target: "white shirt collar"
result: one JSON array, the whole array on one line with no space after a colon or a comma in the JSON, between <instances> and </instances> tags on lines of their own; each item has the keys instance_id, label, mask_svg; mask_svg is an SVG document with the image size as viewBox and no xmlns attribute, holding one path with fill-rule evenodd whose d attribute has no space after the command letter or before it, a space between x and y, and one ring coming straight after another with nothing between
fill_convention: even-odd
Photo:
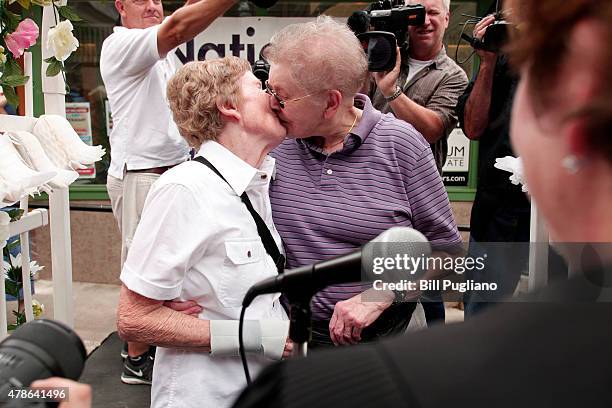
<instances>
[{"instance_id":1,"label":"white shirt collar","mask_svg":"<svg viewBox=\"0 0 612 408\"><path fill-rule=\"evenodd\" d=\"M268 184L275 173L275 159L267 155L259 169L253 167L241 159L229 150L217 142L213 141L205 141L196 155L205 157L221 173L235 193L239 196L251 185Z\"/></svg>"}]
</instances>

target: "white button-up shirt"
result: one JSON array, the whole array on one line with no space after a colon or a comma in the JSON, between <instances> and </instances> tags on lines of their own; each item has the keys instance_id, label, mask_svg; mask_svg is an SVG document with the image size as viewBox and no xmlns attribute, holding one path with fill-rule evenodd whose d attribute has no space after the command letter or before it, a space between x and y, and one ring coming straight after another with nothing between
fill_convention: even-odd
<instances>
[{"instance_id":1,"label":"white button-up shirt","mask_svg":"<svg viewBox=\"0 0 612 408\"><path fill-rule=\"evenodd\" d=\"M254 207L269 228L279 248L282 248L280 238L273 225L268 191L270 178L274 170L274 158L266 157L260 169L254 168L217 143L209 141L202 145L199 153L211 162L227 180L226 182L204 165L194 161L183 163L164 173L153 185L147 197L142 216L121 275L121 280L129 289L146 297L159 300L179 299L194 300L204 308L198 318L209 320L238 320L244 295L253 284L278 273L271 257L267 254L258 234L255 222L239 196L246 191ZM152 407L229 407L246 383L239 357L212 357L206 353L186 351L159 347L157 351L153 375ZM279 294L258 296L246 312L246 319L288 319L278 300ZM251 354L248 358L250 371L255 374L270 360Z\"/></svg>"},{"instance_id":2,"label":"white button-up shirt","mask_svg":"<svg viewBox=\"0 0 612 408\"><path fill-rule=\"evenodd\" d=\"M109 138L111 147L111 163L107 174L122 180L124 167L130 170L143 169L173 165L183 162L187 159L189 148L176 127L166 97L166 83L176 70L171 51L165 58L160 58L157 47L157 33L161 25L157 25L146 29L130 29L123 27L115 27L113 33L105 39L101 49L100 67L113 117L113 128Z\"/></svg>"}]
</instances>

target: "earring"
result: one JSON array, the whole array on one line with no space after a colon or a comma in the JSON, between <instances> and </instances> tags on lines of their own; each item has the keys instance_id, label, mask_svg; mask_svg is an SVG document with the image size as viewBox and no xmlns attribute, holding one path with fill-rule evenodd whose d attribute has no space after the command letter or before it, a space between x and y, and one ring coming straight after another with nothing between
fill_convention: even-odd
<instances>
[{"instance_id":1,"label":"earring","mask_svg":"<svg viewBox=\"0 0 612 408\"><path fill-rule=\"evenodd\" d=\"M579 158L575 155L571 154L562 159L561 164L570 175L574 175L578 173L584 164L584 159Z\"/></svg>"}]
</instances>

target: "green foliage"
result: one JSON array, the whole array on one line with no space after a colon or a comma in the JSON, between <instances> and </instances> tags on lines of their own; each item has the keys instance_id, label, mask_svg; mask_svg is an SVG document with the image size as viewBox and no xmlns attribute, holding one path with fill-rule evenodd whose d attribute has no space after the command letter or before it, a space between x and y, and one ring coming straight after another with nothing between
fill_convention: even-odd
<instances>
[{"instance_id":1,"label":"green foliage","mask_svg":"<svg viewBox=\"0 0 612 408\"><path fill-rule=\"evenodd\" d=\"M15 208L8 211L7 212L8 216L9 215L11 221L15 221L20 219L23 215L24 214L24 210Z\"/></svg>"},{"instance_id":2,"label":"green foliage","mask_svg":"<svg viewBox=\"0 0 612 408\"><path fill-rule=\"evenodd\" d=\"M67 20L69 20L73 22L78 22L82 21L82 20L74 10L68 6L62 6L58 8L58 12L60 16Z\"/></svg>"},{"instance_id":3,"label":"green foliage","mask_svg":"<svg viewBox=\"0 0 612 408\"><path fill-rule=\"evenodd\" d=\"M50 77L52 77L59 74L63 69L63 64L54 57L50 57L51 61L50 61L46 71L46 75Z\"/></svg>"}]
</instances>

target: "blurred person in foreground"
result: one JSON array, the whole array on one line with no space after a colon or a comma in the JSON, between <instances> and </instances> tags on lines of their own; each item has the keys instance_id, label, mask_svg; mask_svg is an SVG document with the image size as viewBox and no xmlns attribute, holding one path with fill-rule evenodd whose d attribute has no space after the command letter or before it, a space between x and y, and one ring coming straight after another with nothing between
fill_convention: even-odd
<instances>
[{"instance_id":1,"label":"blurred person in foreground","mask_svg":"<svg viewBox=\"0 0 612 408\"><path fill-rule=\"evenodd\" d=\"M243 201L248 200L268 230L275 246L280 247L280 238L272 223L268 189L276 162L266 154L284 139L286 131L270 107L270 97L261 87L261 83L251 72L249 62L232 56L216 60L188 63L169 81L167 93L174 120L187 143L198 151L194 160L183 163L165 172L150 189L132 245L121 274L122 285L118 310L118 331L123 339L157 345L151 395L152 407L228 407L245 383L242 365L238 353L238 321L242 299L250 286L277 273L277 266L263 245L254 218ZM287 341L288 326L287 315L278 301L279 293L257 297L245 314L244 339L250 369L256 372L273 359L279 359L291 351L291 343ZM191 299L201 306L196 317L175 311L163 301Z\"/></svg>"},{"instance_id":2,"label":"blurred person in foreground","mask_svg":"<svg viewBox=\"0 0 612 408\"><path fill-rule=\"evenodd\" d=\"M511 134L514 147L523 160L530 194L548 223L552 240L558 243L577 243L575 248L563 244L562 252L578 275L567 281L555 283L518 303L497 305L462 324L436 328L372 345L320 353L305 359L285 362L269 368L242 394L235 407L335 407L340 403L352 407L506 407L529 406L566 407L612 407L612 350L612 306L610 292L612 273L612 135L612 4L593 0L540 1L516 0L513 5L521 28L518 37L513 40L510 55L521 72L521 81L515 98Z\"/></svg>"},{"instance_id":3,"label":"blurred person in foreground","mask_svg":"<svg viewBox=\"0 0 612 408\"><path fill-rule=\"evenodd\" d=\"M287 130L288 138L271 153L277 159L278 170L270 188L273 218L285 245L288 269L311 264L354 251L393 226L411 227L421 232L438 251L448 250L462 242L428 141L412 125L375 109L367 96L357 93L368 76L366 56L357 38L347 27L323 15L315 21L287 26L274 35L265 54L271 65L266 89L273 97L272 107ZM313 337L308 347L329 347L366 342L404 332L414 309L414 302L404 302L405 293L388 291L374 300L367 291L373 285L356 282L329 286L312 298Z\"/></svg>"}]
</instances>

